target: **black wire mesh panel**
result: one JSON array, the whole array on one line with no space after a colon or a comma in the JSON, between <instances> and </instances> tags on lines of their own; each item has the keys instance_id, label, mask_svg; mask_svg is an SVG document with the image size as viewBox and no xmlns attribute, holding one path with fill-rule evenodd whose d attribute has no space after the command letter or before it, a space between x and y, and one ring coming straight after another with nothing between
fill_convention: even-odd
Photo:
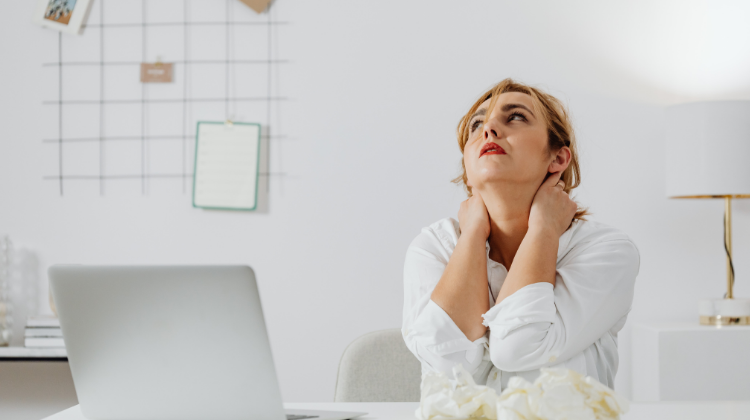
<instances>
[{"instance_id":1,"label":"black wire mesh panel","mask_svg":"<svg viewBox=\"0 0 750 420\"><path fill-rule=\"evenodd\" d=\"M157 2L121 2L113 0L98 0L93 5L82 35L76 36L57 34L55 57L44 63L45 78L56 83L45 90L46 99L43 103L48 136L42 139L43 146L56 154L56 165L44 179L56 183L62 196L71 186L85 184L89 193L103 195L123 190L147 195L169 190L188 194L191 190L196 122L200 120L244 120L263 124L262 141L267 142L286 139L276 126L271 130L272 113L278 114L278 105L288 99L278 95L278 66L288 64L288 60L278 58L274 45L274 33L289 23L274 20L273 7L260 16L235 0L161 0ZM174 63L174 79L172 83L155 84L141 83L139 79L140 63L157 61ZM282 171L271 172L270 159L259 176L285 176Z\"/></svg>"}]
</instances>

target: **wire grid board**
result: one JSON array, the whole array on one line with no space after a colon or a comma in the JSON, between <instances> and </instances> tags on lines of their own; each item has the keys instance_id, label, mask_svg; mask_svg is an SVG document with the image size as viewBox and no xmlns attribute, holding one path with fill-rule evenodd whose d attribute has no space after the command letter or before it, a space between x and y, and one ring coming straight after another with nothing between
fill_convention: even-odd
<instances>
[{"instance_id":1,"label":"wire grid board","mask_svg":"<svg viewBox=\"0 0 750 420\"><path fill-rule=\"evenodd\" d=\"M61 194L106 195L129 194L191 193L196 126L198 121L242 121L262 124L261 140L269 151L269 143L285 136L271 129L272 113L278 114L278 105L286 99L278 96L278 66L288 61L277 57L273 37L287 23L274 20L273 6L264 14L257 14L237 0L167 0L135 1L95 0L81 35L57 34L55 48L48 47L50 58L43 64L45 100L43 104L43 139L48 173L44 177ZM158 61L174 64L173 83L140 83L140 63ZM261 169L260 177L284 176L282 171L271 172L269 160Z\"/></svg>"}]
</instances>

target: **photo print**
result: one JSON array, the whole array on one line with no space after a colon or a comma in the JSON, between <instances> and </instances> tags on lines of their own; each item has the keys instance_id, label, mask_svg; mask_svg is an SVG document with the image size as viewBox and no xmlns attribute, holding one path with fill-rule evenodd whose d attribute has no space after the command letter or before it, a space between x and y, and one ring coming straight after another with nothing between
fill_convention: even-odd
<instances>
[{"instance_id":1,"label":"photo print","mask_svg":"<svg viewBox=\"0 0 750 420\"><path fill-rule=\"evenodd\" d=\"M50 0L45 11L44 18L50 20L66 25L68 25L75 6L76 0Z\"/></svg>"},{"instance_id":2,"label":"photo print","mask_svg":"<svg viewBox=\"0 0 750 420\"><path fill-rule=\"evenodd\" d=\"M33 21L44 27L57 30L68 33L79 34L83 23L88 13L91 2L91 0L38 0Z\"/></svg>"}]
</instances>

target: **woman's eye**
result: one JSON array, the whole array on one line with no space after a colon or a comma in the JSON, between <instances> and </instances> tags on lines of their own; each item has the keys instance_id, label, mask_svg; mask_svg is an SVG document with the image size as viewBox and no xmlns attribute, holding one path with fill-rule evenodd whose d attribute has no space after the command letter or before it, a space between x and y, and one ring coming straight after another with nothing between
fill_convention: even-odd
<instances>
[{"instance_id":1,"label":"woman's eye","mask_svg":"<svg viewBox=\"0 0 750 420\"><path fill-rule=\"evenodd\" d=\"M519 113L515 112L517 113L513 113L510 115L508 120L511 121L515 120L524 121L526 120L526 118L523 114Z\"/></svg>"},{"instance_id":2,"label":"woman's eye","mask_svg":"<svg viewBox=\"0 0 750 420\"><path fill-rule=\"evenodd\" d=\"M483 121L479 120L475 120L471 125L471 132L473 132L479 127L483 124Z\"/></svg>"}]
</instances>

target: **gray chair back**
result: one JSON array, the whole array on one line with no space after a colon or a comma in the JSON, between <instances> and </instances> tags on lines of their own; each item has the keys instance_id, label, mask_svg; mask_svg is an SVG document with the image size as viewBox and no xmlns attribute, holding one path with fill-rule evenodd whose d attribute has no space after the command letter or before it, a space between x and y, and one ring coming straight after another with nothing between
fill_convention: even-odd
<instances>
[{"instance_id":1,"label":"gray chair back","mask_svg":"<svg viewBox=\"0 0 750 420\"><path fill-rule=\"evenodd\" d=\"M334 402L420 402L421 364L406 346L399 329L389 329L368 333L354 340L345 350L340 361L334 398Z\"/></svg>"}]
</instances>

